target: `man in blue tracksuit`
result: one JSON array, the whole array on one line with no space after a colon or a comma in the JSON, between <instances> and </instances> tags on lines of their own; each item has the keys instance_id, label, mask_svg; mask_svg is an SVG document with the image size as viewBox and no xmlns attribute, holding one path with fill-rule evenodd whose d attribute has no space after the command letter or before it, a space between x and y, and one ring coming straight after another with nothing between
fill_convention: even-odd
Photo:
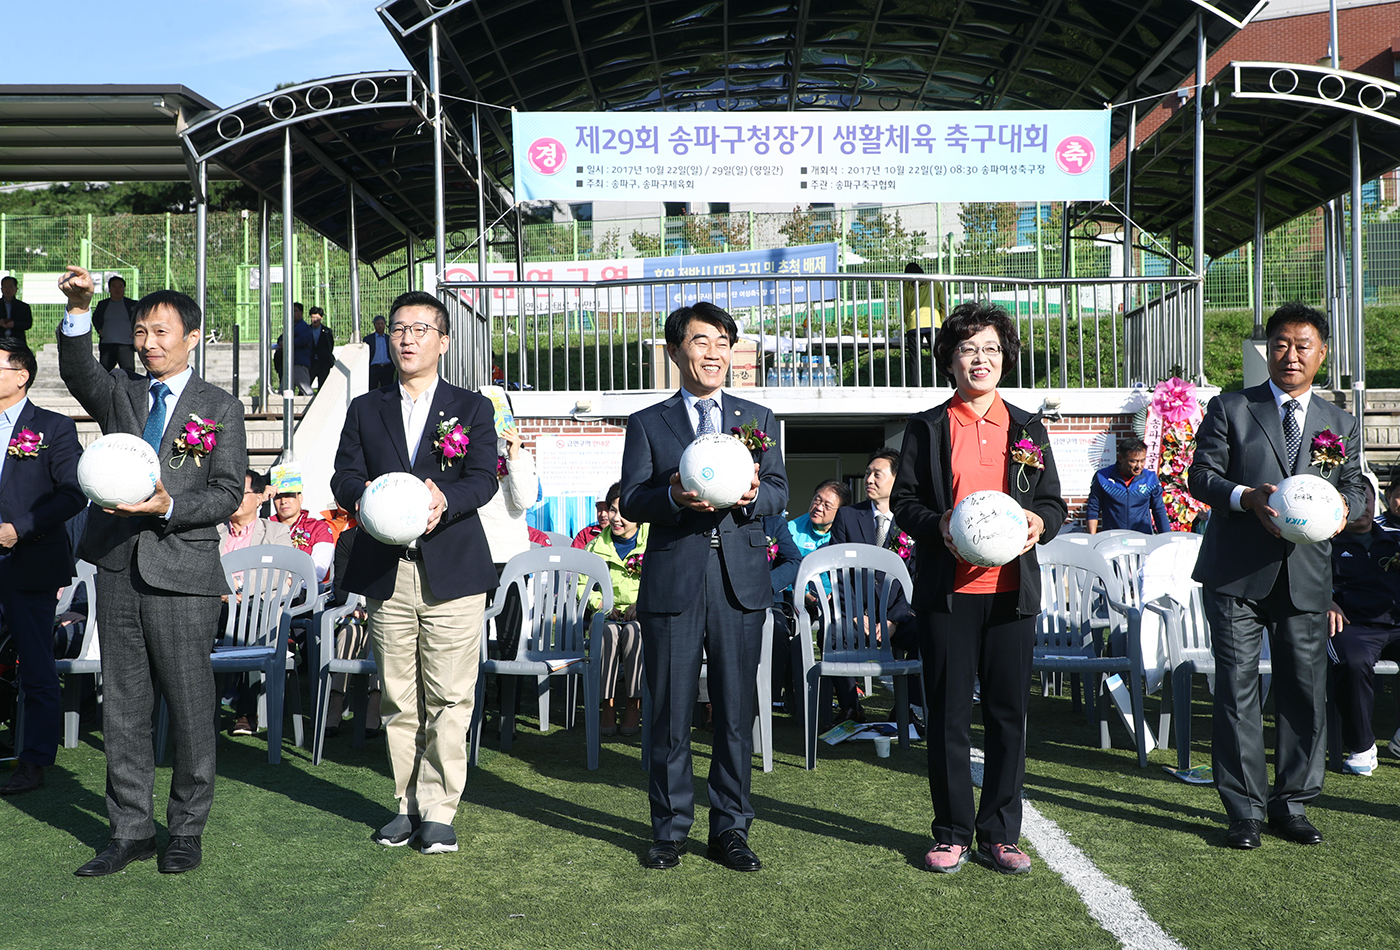
<instances>
[{"instance_id":1,"label":"man in blue tracksuit","mask_svg":"<svg viewBox=\"0 0 1400 950\"><path fill-rule=\"evenodd\" d=\"M1147 451L1145 443L1141 439L1130 437L1118 442L1117 462L1096 472L1092 482L1086 509L1087 530L1092 535L1100 530L1129 529L1148 534L1169 532L1171 528L1164 502L1162 486L1154 472L1144 470Z\"/></svg>"}]
</instances>

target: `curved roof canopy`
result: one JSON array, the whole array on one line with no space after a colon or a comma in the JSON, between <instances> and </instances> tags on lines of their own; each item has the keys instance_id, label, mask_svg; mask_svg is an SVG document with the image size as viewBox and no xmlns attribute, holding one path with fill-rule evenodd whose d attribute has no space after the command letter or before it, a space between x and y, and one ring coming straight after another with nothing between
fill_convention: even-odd
<instances>
[{"instance_id":1,"label":"curved roof canopy","mask_svg":"<svg viewBox=\"0 0 1400 950\"><path fill-rule=\"evenodd\" d=\"M438 24L444 59L443 93L457 97L444 108L464 126L473 99L529 111L780 110L961 110L1093 108L1170 91L1194 68L1196 15L1202 15L1211 49L1220 45L1263 4L1254 0L980 0L769 0L399 0L390 0L378 10L419 75L429 75L431 25ZM482 115L490 136L482 147L490 170L503 182L510 182L509 113L488 108ZM1115 137L1126 131L1125 117L1116 120Z\"/></svg>"}]
</instances>

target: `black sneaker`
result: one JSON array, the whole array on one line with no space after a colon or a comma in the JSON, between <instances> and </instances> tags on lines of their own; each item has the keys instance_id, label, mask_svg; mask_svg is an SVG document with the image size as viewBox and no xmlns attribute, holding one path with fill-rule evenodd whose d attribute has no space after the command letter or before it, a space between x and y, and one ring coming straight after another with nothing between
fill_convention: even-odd
<instances>
[{"instance_id":1,"label":"black sneaker","mask_svg":"<svg viewBox=\"0 0 1400 950\"><path fill-rule=\"evenodd\" d=\"M458 851L458 846L454 831L451 825L437 822L423 822L420 835L421 854L434 854L454 852Z\"/></svg>"},{"instance_id":2,"label":"black sneaker","mask_svg":"<svg viewBox=\"0 0 1400 950\"><path fill-rule=\"evenodd\" d=\"M418 817L399 813L395 818L374 834L373 841L378 844L389 847L398 847L406 845L419 836L422 823Z\"/></svg>"}]
</instances>

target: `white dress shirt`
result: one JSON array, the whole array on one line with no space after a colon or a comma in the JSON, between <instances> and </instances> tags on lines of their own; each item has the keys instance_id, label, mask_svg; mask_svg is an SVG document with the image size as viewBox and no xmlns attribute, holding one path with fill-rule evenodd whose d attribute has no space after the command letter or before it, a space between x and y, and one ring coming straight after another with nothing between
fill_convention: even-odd
<instances>
[{"instance_id":1,"label":"white dress shirt","mask_svg":"<svg viewBox=\"0 0 1400 950\"><path fill-rule=\"evenodd\" d=\"M401 408L406 440L406 446L411 465L416 464L416 457L428 419L430 410L440 377L435 376L425 391L415 400L400 382L399 386L401 397Z\"/></svg>"},{"instance_id":2,"label":"white dress shirt","mask_svg":"<svg viewBox=\"0 0 1400 950\"><path fill-rule=\"evenodd\" d=\"M1291 396L1280 389L1271 379L1268 384L1273 395L1281 424L1286 417L1287 411L1284 407L1286 402L1296 398L1302 408L1296 412L1296 419L1300 434L1306 430L1306 417L1309 409L1312 392L1311 387L1297 396ZM1230 507L1232 511L1244 511L1241 501L1243 493L1255 486L1236 485L1231 494Z\"/></svg>"}]
</instances>

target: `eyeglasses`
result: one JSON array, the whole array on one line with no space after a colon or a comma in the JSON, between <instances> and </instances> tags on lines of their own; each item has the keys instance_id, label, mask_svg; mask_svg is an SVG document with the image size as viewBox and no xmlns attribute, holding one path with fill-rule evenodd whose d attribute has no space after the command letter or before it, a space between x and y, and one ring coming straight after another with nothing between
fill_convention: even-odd
<instances>
[{"instance_id":1,"label":"eyeglasses","mask_svg":"<svg viewBox=\"0 0 1400 950\"><path fill-rule=\"evenodd\" d=\"M810 507L815 510L834 510L840 507L839 503L832 503L824 500L814 499Z\"/></svg>"},{"instance_id":2,"label":"eyeglasses","mask_svg":"<svg viewBox=\"0 0 1400 950\"><path fill-rule=\"evenodd\" d=\"M424 323L405 324L401 323L389 328L388 335L392 338L397 340L403 337L407 332L411 331L413 338L422 341L430 330L442 333L440 329Z\"/></svg>"},{"instance_id":3,"label":"eyeglasses","mask_svg":"<svg viewBox=\"0 0 1400 950\"><path fill-rule=\"evenodd\" d=\"M5 370L18 372L25 371L23 367L15 367L0 365L0 371L5 371Z\"/></svg>"},{"instance_id":4,"label":"eyeglasses","mask_svg":"<svg viewBox=\"0 0 1400 950\"><path fill-rule=\"evenodd\" d=\"M975 358L979 353L988 358L993 358L1002 355L1004 349L998 344L989 344L979 347L972 344L962 344L954 351L959 357L967 359Z\"/></svg>"}]
</instances>

